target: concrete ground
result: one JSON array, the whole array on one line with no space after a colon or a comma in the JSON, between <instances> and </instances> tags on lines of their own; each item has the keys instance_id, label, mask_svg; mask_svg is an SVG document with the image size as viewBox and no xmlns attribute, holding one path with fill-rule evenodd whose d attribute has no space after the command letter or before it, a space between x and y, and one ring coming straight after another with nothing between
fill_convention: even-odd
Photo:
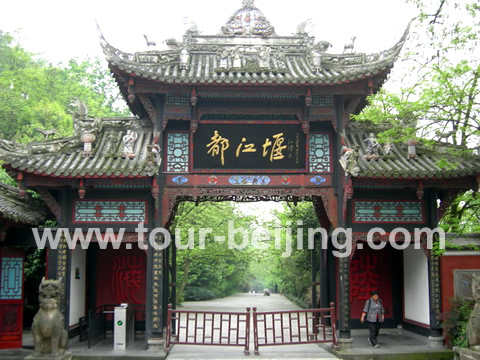
<instances>
[{"instance_id":1,"label":"concrete ground","mask_svg":"<svg viewBox=\"0 0 480 360\"><path fill-rule=\"evenodd\" d=\"M194 360L257 359L315 359L315 360L340 358L344 359L367 360L385 359L396 360L448 360L453 359L453 354L450 350L430 348L427 338L399 329L381 329L379 338L380 348L376 350L367 343L368 330L352 330L353 341L352 348L348 350L333 351L330 344L312 344L264 347L260 347L260 355L253 355L253 334L251 330L250 350L251 356L244 356L242 347L174 345L166 360ZM281 295L274 294L268 297L261 294L238 294L226 298L209 301L193 302L185 302L179 309L189 310L222 311L244 312L247 307L257 307L257 311L294 310L299 308ZM113 342L111 335L88 350L86 342L79 343L77 338L70 341L70 350L74 360L81 359L108 359L117 360L126 359L158 360L166 358L163 352L151 352L145 351L145 342L143 335L139 335L136 342L127 351L113 351ZM27 331L24 335L24 345L30 348L14 350L0 350L0 359L19 360L30 354L32 345L31 336Z\"/></svg>"},{"instance_id":2,"label":"concrete ground","mask_svg":"<svg viewBox=\"0 0 480 360\"><path fill-rule=\"evenodd\" d=\"M370 360L381 359L410 360L453 360L454 356L451 350L446 348L431 348L427 337L400 329L381 329L378 339L380 348L374 348L369 344L367 339L369 334L367 329L358 329L351 332L353 340L352 349L335 351L327 348L341 359Z\"/></svg>"}]
</instances>

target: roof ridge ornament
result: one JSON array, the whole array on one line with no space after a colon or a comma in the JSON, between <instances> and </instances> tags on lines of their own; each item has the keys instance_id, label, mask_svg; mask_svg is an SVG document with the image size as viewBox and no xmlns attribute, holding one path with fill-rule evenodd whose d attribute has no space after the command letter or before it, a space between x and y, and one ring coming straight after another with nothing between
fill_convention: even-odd
<instances>
[{"instance_id":1,"label":"roof ridge ornament","mask_svg":"<svg viewBox=\"0 0 480 360\"><path fill-rule=\"evenodd\" d=\"M242 0L242 8L254 9L256 8L254 2L254 0Z\"/></svg>"},{"instance_id":2,"label":"roof ridge ornament","mask_svg":"<svg viewBox=\"0 0 480 360\"><path fill-rule=\"evenodd\" d=\"M225 25L221 28L221 32L226 35L233 36L258 36L267 37L275 34L274 28L269 21L259 9L255 7L254 0L242 0L242 7L233 14Z\"/></svg>"}]
</instances>

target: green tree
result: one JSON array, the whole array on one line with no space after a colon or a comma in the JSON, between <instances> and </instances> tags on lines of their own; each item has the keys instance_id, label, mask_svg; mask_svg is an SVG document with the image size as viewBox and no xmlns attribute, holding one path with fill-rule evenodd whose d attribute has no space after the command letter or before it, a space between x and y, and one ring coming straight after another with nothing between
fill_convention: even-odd
<instances>
[{"instance_id":1,"label":"green tree","mask_svg":"<svg viewBox=\"0 0 480 360\"><path fill-rule=\"evenodd\" d=\"M360 114L352 116L354 120L372 122L384 130L378 136L380 142L407 142L411 140L419 141L422 146L437 150L438 142L443 143L443 157L437 165L447 168L455 168L457 164L453 155L464 157L477 157L480 153L480 57L472 55L479 52L480 28L480 7L477 2L470 1L422 0L411 0L417 7L418 11L402 62L404 75L393 82L393 90L382 90L368 98L368 105ZM451 206L443 223L448 230L472 229L472 226L457 226L467 219L476 220L476 216L469 216L480 212L480 203L474 193L468 191ZM457 205L463 201L469 206L462 210Z\"/></svg>"},{"instance_id":2,"label":"green tree","mask_svg":"<svg viewBox=\"0 0 480 360\"><path fill-rule=\"evenodd\" d=\"M447 232L462 234L463 233L480 233L480 197L478 192L468 191L457 197L444 216L440 224L443 229Z\"/></svg>"},{"instance_id":3,"label":"green tree","mask_svg":"<svg viewBox=\"0 0 480 360\"><path fill-rule=\"evenodd\" d=\"M25 143L34 140L42 140L43 136L36 130L54 129L62 136L67 136L73 134L72 113L71 103L74 98L78 98L86 104L92 117L124 115L129 112L124 108L117 108L119 93L112 78L106 69L102 69L99 59L80 61L72 59L66 66L54 66L43 60L38 60L30 53L21 47L11 35L0 30L0 137Z\"/></svg>"},{"instance_id":4,"label":"green tree","mask_svg":"<svg viewBox=\"0 0 480 360\"><path fill-rule=\"evenodd\" d=\"M289 203L285 203L283 211L275 211L276 220L267 225L270 230L270 236L271 240L269 248L264 250L262 255L263 259L257 266L263 270L263 276L265 280L265 287L270 288L276 284L281 292L294 299L299 301L302 305L310 303L311 269L311 261L312 251L316 252L315 256L319 256L319 249L308 250L308 228L316 229L319 225L312 202L302 202L297 204ZM287 232L291 235L291 245L288 245Z\"/></svg>"}]
</instances>

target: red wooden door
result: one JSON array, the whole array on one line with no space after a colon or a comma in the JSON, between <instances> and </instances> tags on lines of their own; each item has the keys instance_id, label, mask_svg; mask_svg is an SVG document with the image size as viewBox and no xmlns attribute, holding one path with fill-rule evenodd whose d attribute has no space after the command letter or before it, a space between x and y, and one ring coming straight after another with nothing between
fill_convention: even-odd
<instances>
[{"instance_id":1,"label":"red wooden door","mask_svg":"<svg viewBox=\"0 0 480 360\"><path fill-rule=\"evenodd\" d=\"M22 249L14 248L0 248L0 349L5 349L18 348L22 347L23 311L23 294L24 272L24 253Z\"/></svg>"},{"instance_id":2,"label":"red wooden door","mask_svg":"<svg viewBox=\"0 0 480 360\"><path fill-rule=\"evenodd\" d=\"M393 249L388 246L381 250L372 250L367 244L363 244L365 248L356 250L354 255L350 264L350 290L351 318L360 319L366 300L370 298L370 292L374 290L378 291L385 310L385 319L393 317L392 280L392 273L391 269L393 260Z\"/></svg>"}]
</instances>

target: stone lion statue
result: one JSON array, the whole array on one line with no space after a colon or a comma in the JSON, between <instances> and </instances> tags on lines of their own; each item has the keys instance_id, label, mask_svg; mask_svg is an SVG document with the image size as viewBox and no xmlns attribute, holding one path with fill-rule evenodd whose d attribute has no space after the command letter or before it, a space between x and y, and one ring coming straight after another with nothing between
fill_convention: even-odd
<instances>
[{"instance_id":1,"label":"stone lion statue","mask_svg":"<svg viewBox=\"0 0 480 360\"><path fill-rule=\"evenodd\" d=\"M469 347L475 350L480 350L480 275L473 275L472 280L472 292L475 302L474 308L471 314L468 322L466 331Z\"/></svg>"},{"instance_id":2,"label":"stone lion statue","mask_svg":"<svg viewBox=\"0 0 480 360\"><path fill-rule=\"evenodd\" d=\"M39 288L39 303L40 308L34 318L32 328L34 343L34 350L33 357L57 357L65 354L67 343L67 332L64 327L64 318L59 309L59 303L62 291L62 279L56 280L46 280L43 278Z\"/></svg>"}]
</instances>

